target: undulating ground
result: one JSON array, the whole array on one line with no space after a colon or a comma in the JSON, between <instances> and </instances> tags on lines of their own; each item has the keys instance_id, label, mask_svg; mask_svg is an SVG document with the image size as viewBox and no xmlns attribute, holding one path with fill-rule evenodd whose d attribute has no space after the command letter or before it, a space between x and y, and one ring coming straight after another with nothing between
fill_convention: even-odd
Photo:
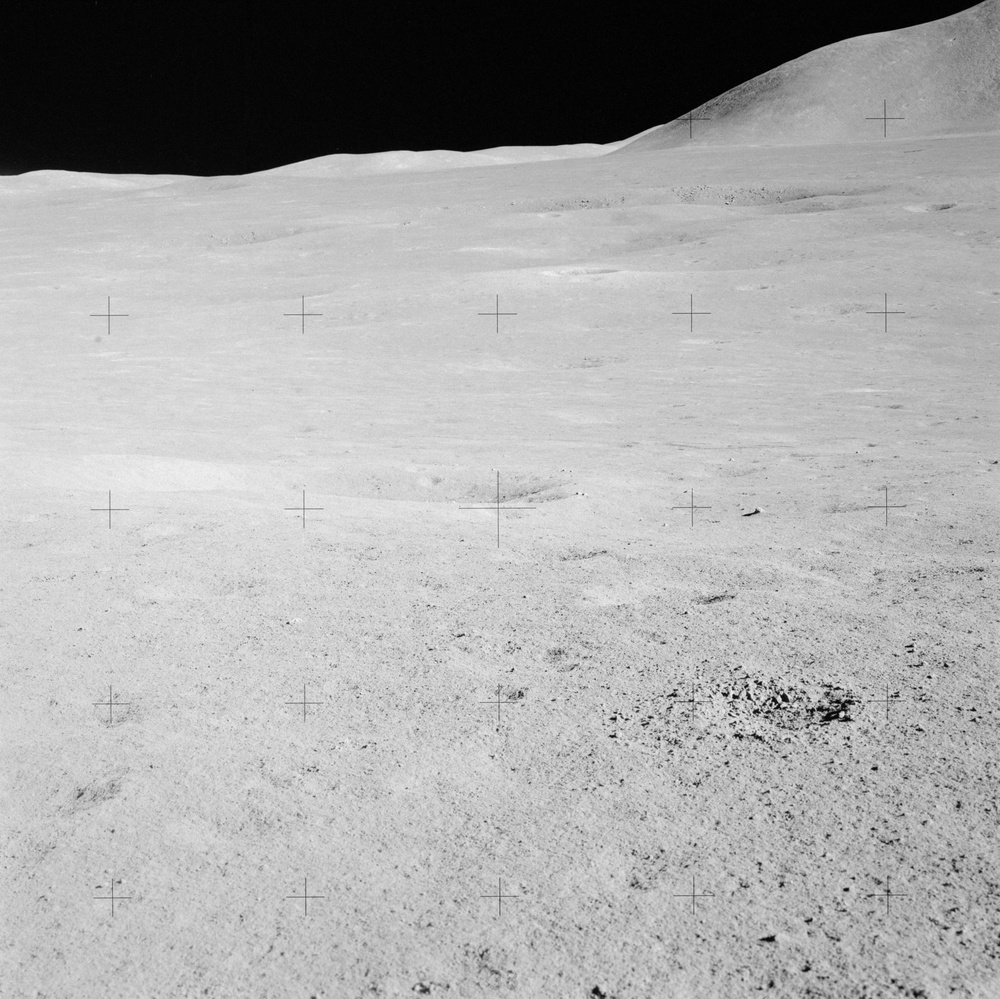
<instances>
[{"instance_id":1,"label":"undulating ground","mask_svg":"<svg viewBox=\"0 0 1000 999\"><path fill-rule=\"evenodd\" d=\"M998 855L998 347L997 133L776 148L685 147L428 172L202 179L29 176L2 180L2 577L0 581L3 880L0 994L11 999L481 996L501 991L539 999L772 996L793 999L989 999L1000 994L1000 859Z\"/></svg>"}]
</instances>

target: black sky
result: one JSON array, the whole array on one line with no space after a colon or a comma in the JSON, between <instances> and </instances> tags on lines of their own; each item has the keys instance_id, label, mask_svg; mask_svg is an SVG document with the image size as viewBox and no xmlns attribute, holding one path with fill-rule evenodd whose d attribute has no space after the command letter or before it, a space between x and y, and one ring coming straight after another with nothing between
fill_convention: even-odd
<instances>
[{"instance_id":1,"label":"black sky","mask_svg":"<svg viewBox=\"0 0 1000 999\"><path fill-rule=\"evenodd\" d=\"M846 37L918 24L967 9L969 2L924 4L672 2L534 3L337 0L197 0L5 0L0 7L0 175L38 169L207 175L245 173L331 153L615 141L673 119L721 92L799 55Z\"/></svg>"}]
</instances>

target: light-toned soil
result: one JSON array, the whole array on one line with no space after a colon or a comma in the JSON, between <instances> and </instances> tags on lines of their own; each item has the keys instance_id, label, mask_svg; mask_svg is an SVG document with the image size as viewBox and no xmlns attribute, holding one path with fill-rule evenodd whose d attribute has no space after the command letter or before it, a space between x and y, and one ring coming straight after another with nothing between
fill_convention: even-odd
<instances>
[{"instance_id":1,"label":"light-toned soil","mask_svg":"<svg viewBox=\"0 0 1000 999\"><path fill-rule=\"evenodd\" d=\"M998 819L998 418L997 134L776 149L684 149L384 176L126 180L98 185L57 176L3 180L2 575L0 609L4 872L0 994L11 999L482 996L501 990L533 999L774 996L817 999L985 999L1000 994ZM505 514L472 509L495 501L497 471Z\"/></svg>"}]
</instances>

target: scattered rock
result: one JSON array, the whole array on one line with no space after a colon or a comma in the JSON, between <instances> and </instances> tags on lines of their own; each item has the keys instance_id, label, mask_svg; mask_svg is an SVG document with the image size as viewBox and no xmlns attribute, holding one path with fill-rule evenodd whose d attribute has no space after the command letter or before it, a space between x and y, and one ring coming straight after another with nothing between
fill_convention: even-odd
<instances>
[{"instance_id":1,"label":"scattered rock","mask_svg":"<svg viewBox=\"0 0 1000 999\"><path fill-rule=\"evenodd\" d=\"M722 593L722 594L694 598L694 602L702 605L706 605L716 603L727 600L735 599L735 594Z\"/></svg>"}]
</instances>

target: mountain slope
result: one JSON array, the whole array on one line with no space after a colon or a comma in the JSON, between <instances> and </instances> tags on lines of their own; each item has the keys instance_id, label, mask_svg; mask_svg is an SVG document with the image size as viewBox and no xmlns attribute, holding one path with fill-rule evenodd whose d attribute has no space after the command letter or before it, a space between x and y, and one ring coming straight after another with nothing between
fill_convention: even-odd
<instances>
[{"instance_id":1,"label":"mountain slope","mask_svg":"<svg viewBox=\"0 0 1000 999\"><path fill-rule=\"evenodd\" d=\"M1000 128L1000 0L990 0L943 19L903 29L861 36L829 45L775 68L703 104L692 112L697 119L690 128L685 118L645 131L623 146L623 150L660 149L691 143L773 145L839 143L882 138L883 121L866 119L883 115L883 100L891 120L885 123L889 137L908 137L990 131Z\"/></svg>"}]
</instances>

